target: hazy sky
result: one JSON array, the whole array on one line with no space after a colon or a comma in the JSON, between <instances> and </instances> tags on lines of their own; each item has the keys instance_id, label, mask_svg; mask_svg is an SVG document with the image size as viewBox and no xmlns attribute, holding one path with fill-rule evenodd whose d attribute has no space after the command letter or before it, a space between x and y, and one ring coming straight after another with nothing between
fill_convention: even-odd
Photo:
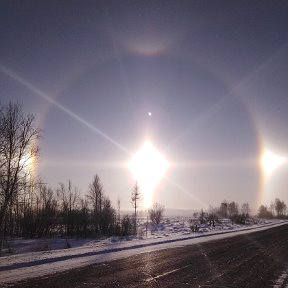
<instances>
[{"instance_id":1,"label":"hazy sky","mask_svg":"<svg viewBox=\"0 0 288 288\"><path fill-rule=\"evenodd\" d=\"M2 103L16 100L22 103L26 112L35 114L38 123L42 129L41 154L38 173L51 187L57 187L59 182L66 182L69 178L85 195L95 173L100 176L106 193L114 203L119 196L123 207L130 207L130 195L134 180L125 165L146 140L150 140L172 165L165 178L155 191L154 199L167 207L182 208L198 208L218 205L222 200L248 201L254 209L262 200L269 203L272 198L279 197L288 203L288 191L287 162L267 178L263 174L259 163L262 152L266 149L288 158L288 6L287 1L146 1L6 1L0 0L0 94Z\"/></svg>"}]
</instances>

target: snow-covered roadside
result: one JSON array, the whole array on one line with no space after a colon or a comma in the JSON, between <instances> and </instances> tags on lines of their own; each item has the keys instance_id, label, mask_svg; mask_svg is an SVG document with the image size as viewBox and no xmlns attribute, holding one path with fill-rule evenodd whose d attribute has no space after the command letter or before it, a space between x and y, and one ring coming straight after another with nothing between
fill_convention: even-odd
<instances>
[{"instance_id":1,"label":"snow-covered roadside","mask_svg":"<svg viewBox=\"0 0 288 288\"><path fill-rule=\"evenodd\" d=\"M222 230L198 233L191 233L184 235L176 235L165 238L151 238L133 241L114 241L109 244L97 246L90 245L68 249L41 252L37 252L8 256L0 258L0 283L7 283L21 280L32 277L37 277L91 264L104 262L126 257L145 252L182 246L213 240L220 239L267 229L288 223L283 222L265 224L260 226L249 226L244 228L239 227L234 230Z\"/></svg>"}]
</instances>

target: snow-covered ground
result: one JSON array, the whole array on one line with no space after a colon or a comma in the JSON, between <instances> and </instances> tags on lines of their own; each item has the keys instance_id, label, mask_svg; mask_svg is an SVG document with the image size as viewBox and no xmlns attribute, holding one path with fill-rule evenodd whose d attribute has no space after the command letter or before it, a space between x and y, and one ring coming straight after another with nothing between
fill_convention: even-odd
<instances>
[{"instance_id":1,"label":"snow-covered ground","mask_svg":"<svg viewBox=\"0 0 288 288\"><path fill-rule=\"evenodd\" d=\"M11 242L11 248L15 255L5 256L0 258L0 283L6 283L23 280L29 277L36 277L96 263L100 263L130 256L141 253L193 244L211 240L215 240L266 229L277 226L287 224L287 222L281 221L272 221L246 226L226 224L216 225L216 227L202 226L198 232L192 232L189 226L189 222L184 219L173 219L173 221L168 220L163 224L159 226L157 231L149 232L146 238L145 228L140 235L142 236L125 238L113 237L106 239L91 240L83 239L67 239L72 248L64 249L67 245L65 239L54 238L52 239L29 240L17 239Z\"/></svg>"}]
</instances>

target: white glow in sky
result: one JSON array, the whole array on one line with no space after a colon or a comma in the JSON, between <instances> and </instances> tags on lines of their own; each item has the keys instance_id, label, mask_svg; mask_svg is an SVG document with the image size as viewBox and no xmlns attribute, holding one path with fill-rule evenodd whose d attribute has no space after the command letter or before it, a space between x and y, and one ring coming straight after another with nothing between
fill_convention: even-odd
<instances>
[{"instance_id":1,"label":"white glow in sky","mask_svg":"<svg viewBox=\"0 0 288 288\"><path fill-rule=\"evenodd\" d=\"M134 154L128 166L134 178L139 184L140 188L140 192L144 200L144 207L147 208L151 206L153 199L153 193L157 185L164 176L166 172L170 165L163 155L158 151L156 149L150 141L146 141L139 151Z\"/></svg>"},{"instance_id":2,"label":"white glow in sky","mask_svg":"<svg viewBox=\"0 0 288 288\"><path fill-rule=\"evenodd\" d=\"M274 171L286 162L286 159L283 157L272 152L268 150L264 150L264 151L261 158L261 165L264 172L266 176L270 176Z\"/></svg>"}]
</instances>

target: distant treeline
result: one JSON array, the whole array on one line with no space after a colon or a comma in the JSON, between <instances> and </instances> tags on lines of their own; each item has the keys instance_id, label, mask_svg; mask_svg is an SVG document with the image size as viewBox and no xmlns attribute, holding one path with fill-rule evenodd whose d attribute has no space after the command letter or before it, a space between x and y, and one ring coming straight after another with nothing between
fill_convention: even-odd
<instances>
[{"instance_id":1,"label":"distant treeline","mask_svg":"<svg viewBox=\"0 0 288 288\"><path fill-rule=\"evenodd\" d=\"M257 218L266 219L274 219L272 218L283 219L288 218L287 211L287 207L284 201L277 198L271 203L269 209L267 206L261 205L258 211L257 215L251 215L251 211L248 203L243 203L241 207L236 201L229 202L225 200L221 203L219 207L210 207L207 212L203 210L194 213L191 219L191 223L202 224L208 224L214 226L216 222L220 223L226 220L223 219L229 219L232 224L251 224L255 222L258 222Z\"/></svg>"},{"instance_id":2,"label":"distant treeline","mask_svg":"<svg viewBox=\"0 0 288 288\"><path fill-rule=\"evenodd\" d=\"M261 205L258 210L258 217L261 218L271 219L276 218L280 219L287 218L288 218L287 211L287 206L285 202L280 200L281 199L277 198L272 202L271 202L270 206Z\"/></svg>"}]
</instances>

